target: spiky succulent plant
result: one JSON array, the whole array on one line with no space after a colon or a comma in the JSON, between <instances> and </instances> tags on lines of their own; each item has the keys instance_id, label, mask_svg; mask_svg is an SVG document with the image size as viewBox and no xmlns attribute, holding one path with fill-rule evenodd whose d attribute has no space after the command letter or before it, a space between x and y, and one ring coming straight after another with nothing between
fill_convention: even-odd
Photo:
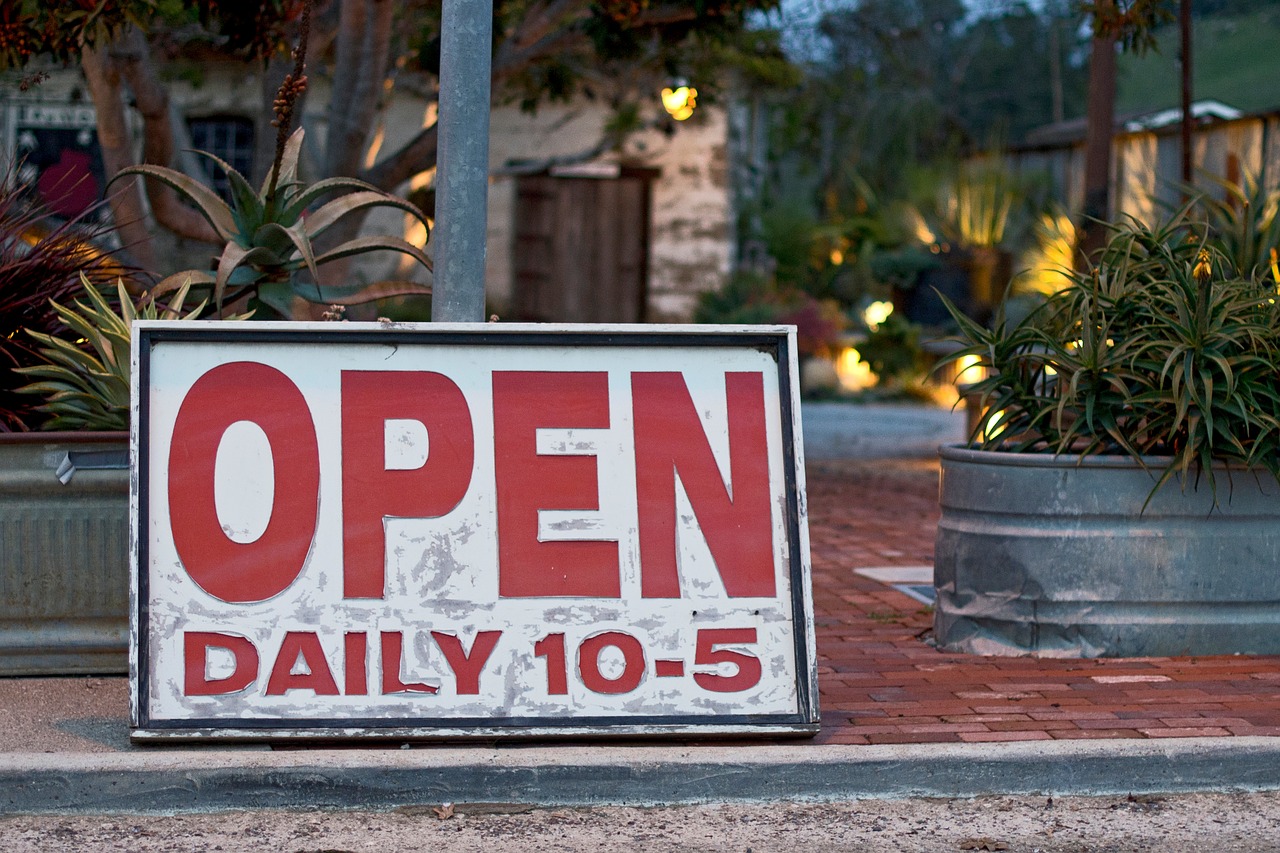
<instances>
[{"instance_id":1,"label":"spiky succulent plant","mask_svg":"<svg viewBox=\"0 0 1280 853\"><path fill-rule=\"evenodd\" d=\"M429 286L403 281L344 286L322 283L320 268L335 260L376 251L394 251L406 254L431 270L431 261L420 248L401 238L388 235L360 236L318 253L314 241L347 215L376 206L398 209L428 225L420 209L408 202L358 179L337 176L307 185L298 180L298 164L305 132L300 128L292 133L260 190L254 190L246 178L228 164L211 154L199 151L227 174L232 192L230 205L205 185L183 173L153 164L124 168L119 175L137 174L161 181L189 200L225 242L215 271L189 270L168 277L157 285L156 293L165 293L187 283L211 287L210 299L218 310L245 297L253 296L287 317L295 296L322 305L352 305L387 297L430 294ZM311 281L302 281L297 274L304 269L310 273ZM319 202L335 193L344 193L326 202Z\"/></svg>"},{"instance_id":2,"label":"spiky succulent plant","mask_svg":"<svg viewBox=\"0 0 1280 853\"><path fill-rule=\"evenodd\" d=\"M195 319L206 305L202 302L184 313L184 305L190 285L182 284L164 307L148 296L135 305L122 282L117 282L118 312L98 288L81 273L81 282L89 303L74 300L72 308L51 301L52 308L72 334L61 337L28 329L27 334L39 344L39 354L47 360L47 364L19 368L13 371L38 380L17 390L21 393L42 395L46 401L35 409L49 416L42 428L54 430L128 430L130 410L130 368L131 325L134 319ZM70 336L78 336L81 340L72 342Z\"/></svg>"}]
</instances>

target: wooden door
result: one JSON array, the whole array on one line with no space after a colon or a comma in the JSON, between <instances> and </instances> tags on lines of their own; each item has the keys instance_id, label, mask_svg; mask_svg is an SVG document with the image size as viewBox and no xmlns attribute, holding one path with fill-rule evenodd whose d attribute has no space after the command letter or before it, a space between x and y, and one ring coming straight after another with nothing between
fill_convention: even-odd
<instances>
[{"instance_id":1,"label":"wooden door","mask_svg":"<svg viewBox=\"0 0 1280 853\"><path fill-rule=\"evenodd\" d=\"M522 176L518 179L516 204L514 305L518 320L573 322L643 322L646 314L651 173L623 171L616 177L567 177L547 175Z\"/></svg>"}]
</instances>

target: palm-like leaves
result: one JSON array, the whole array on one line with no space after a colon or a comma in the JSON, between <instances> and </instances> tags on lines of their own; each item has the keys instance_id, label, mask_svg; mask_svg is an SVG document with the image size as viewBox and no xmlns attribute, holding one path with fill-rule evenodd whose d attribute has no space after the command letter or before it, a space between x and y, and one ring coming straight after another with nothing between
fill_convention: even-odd
<instances>
[{"instance_id":1,"label":"palm-like leaves","mask_svg":"<svg viewBox=\"0 0 1280 853\"><path fill-rule=\"evenodd\" d=\"M1070 284L1020 324L985 329L951 309L961 329L963 347L943 360L945 364L975 354L988 369L988 377L973 388L989 411L1001 413L997 422L970 440L982 449L1168 457L1157 486L1173 475L1203 474L1214 488L1214 463L1266 469L1280 480L1280 390L1275 379L1280 355L1280 307L1275 283L1263 269L1250 277L1213 278L1238 268L1217 243L1205 244L1188 224L1185 208L1169 224L1151 229L1132 221L1116 229L1095 270L1070 274Z\"/></svg>"},{"instance_id":2,"label":"palm-like leaves","mask_svg":"<svg viewBox=\"0 0 1280 853\"><path fill-rule=\"evenodd\" d=\"M252 293L279 308L296 295L313 302L351 304L383 297L430 293L430 288L410 282L381 282L369 287L322 287L319 268L335 260L374 251L394 251L408 255L430 270L432 262L421 249L403 239L388 235L357 237L318 254L314 243L325 231L350 214L374 207L388 207L400 210L427 224L419 208L406 201L353 178L329 178L307 186L297 181L297 169L305 132L300 128L288 138L275 180L270 176L256 192L242 174L213 155L201 152L227 174L231 188L231 203L224 202L216 193L191 177L171 169L147 164L121 170L120 175L135 174L159 180L187 198L226 243L213 272L188 271L169 276L155 290L162 294L187 283L212 287L212 300L217 307ZM302 285L294 275L304 268L311 274L312 284ZM345 193L322 204L323 199L335 193Z\"/></svg>"},{"instance_id":3,"label":"palm-like leaves","mask_svg":"<svg viewBox=\"0 0 1280 853\"><path fill-rule=\"evenodd\" d=\"M122 282L117 284L120 311L115 311L98 288L82 275L81 281L88 298L88 304L77 300L69 307L50 302L53 309L74 335L79 336L84 346L56 336L28 330L48 364L16 369L15 372L38 379L18 391L43 396L46 402L36 409L49 415L44 429L90 430L127 430L129 425L131 323L136 319L195 319L204 307L204 301L184 314L184 304L190 285L181 285L165 308L148 298L139 307L133 304Z\"/></svg>"}]
</instances>

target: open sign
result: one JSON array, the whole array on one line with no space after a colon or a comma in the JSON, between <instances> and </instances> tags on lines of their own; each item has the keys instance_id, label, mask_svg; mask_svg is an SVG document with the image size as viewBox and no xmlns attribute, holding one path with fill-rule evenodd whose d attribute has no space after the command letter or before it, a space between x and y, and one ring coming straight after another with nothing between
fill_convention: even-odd
<instances>
[{"instance_id":1,"label":"open sign","mask_svg":"<svg viewBox=\"0 0 1280 853\"><path fill-rule=\"evenodd\" d=\"M816 684L793 329L768 327L296 324L139 322L134 331L135 607L132 637L132 720L135 737L378 736L405 738L473 735L815 732Z\"/></svg>"}]
</instances>

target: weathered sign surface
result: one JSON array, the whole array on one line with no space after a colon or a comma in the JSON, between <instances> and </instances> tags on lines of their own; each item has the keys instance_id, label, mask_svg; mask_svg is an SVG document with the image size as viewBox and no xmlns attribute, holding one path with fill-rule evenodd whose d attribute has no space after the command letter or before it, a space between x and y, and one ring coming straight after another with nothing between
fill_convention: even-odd
<instances>
[{"instance_id":1,"label":"weathered sign surface","mask_svg":"<svg viewBox=\"0 0 1280 853\"><path fill-rule=\"evenodd\" d=\"M134 332L135 567L132 694L134 737L303 737L808 732L816 729L817 707L794 334L788 327L724 327L310 324L141 322Z\"/></svg>"}]
</instances>

